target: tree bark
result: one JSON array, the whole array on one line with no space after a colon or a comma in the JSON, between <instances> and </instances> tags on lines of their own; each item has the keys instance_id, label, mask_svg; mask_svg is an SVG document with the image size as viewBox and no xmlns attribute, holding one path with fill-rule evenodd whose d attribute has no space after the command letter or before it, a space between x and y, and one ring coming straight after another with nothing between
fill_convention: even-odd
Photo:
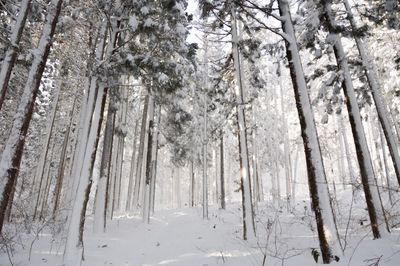
<instances>
[{"instance_id":1,"label":"tree bark","mask_svg":"<svg viewBox=\"0 0 400 266\"><path fill-rule=\"evenodd\" d=\"M374 62L370 59L369 53L367 49L367 42L361 37L354 35L354 38L361 58L364 71L367 78L368 82L375 105L377 111L378 117L382 127L384 135L386 139L391 156L397 179L399 186L400 184L400 158L396 141L396 138L393 129L393 121L392 121L386 106L387 106L383 97L374 66ZM354 30L358 29L357 24L352 13L350 5L348 0L343 0L347 13L347 17L350 22L352 29Z\"/></svg>"},{"instance_id":2,"label":"tree bark","mask_svg":"<svg viewBox=\"0 0 400 266\"><path fill-rule=\"evenodd\" d=\"M151 196L150 189L151 191L152 168L152 163L153 155L153 141L155 135L154 122L154 115L155 103L154 96L150 94L149 104L148 117L148 121L149 125L147 135L148 135L147 140L146 166L145 167L145 184L143 196L143 221L150 224L150 200Z\"/></svg>"},{"instance_id":3,"label":"tree bark","mask_svg":"<svg viewBox=\"0 0 400 266\"><path fill-rule=\"evenodd\" d=\"M138 118L135 122L135 126L133 140L132 154L131 158L128 185L127 197L126 206L126 211L131 211L131 206L133 195L133 189L135 168L136 156L137 139L139 124L139 120Z\"/></svg>"},{"instance_id":4,"label":"tree bark","mask_svg":"<svg viewBox=\"0 0 400 266\"><path fill-rule=\"evenodd\" d=\"M225 178L224 173L225 175L224 168L224 141L223 132L221 129L220 146L220 189L220 203L221 209L226 209L225 190Z\"/></svg>"},{"instance_id":5,"label":"tree bark","mask_svg":"<svg viewBox=\"0 0 400 266\"><path fill-rule=\"evenodd\" d=\"M0 110L2 109L11 75L17 57L19 45L21 39L27 16L28 15L31 2L31 0L23 0L21 3L21 7L18 13L18 16L15 25L13 26L12 33L10 39L10 45L5 54L0 72Z\"/></svg>"},{"instance_id":6,"label":"tree bark","mask_svg":"<svg viewBox=\"0 0 400 266\"><path fill-rule=\"evenodd\" d=\"M231 8L232 23L231 28L233 56L236 82L235 85L235 91L236 95L238 126L239 149L240 165L241 181L242 201L243 223L243 240L254 239L256 234L254 219L254 215L252 199L252 195L250 175L249 158L247 140L247 130L244 106L245 102L244 89L244 76L243 67L241 64L241 53L239 50L239 41L236 16L236 11L233 4Z\"/></svg>"},{"instance_id":7,"label":"tree bark","mask_svg":"<svg viewBox=\"0 0 400 266\"><path fill-rule=\"evenodd\" d=\"M0 234L2 231L5 213L11 192L18 175L26 136L32 116L35 102L43 72L50 52L51 44L61 9L62 0L53 0L48 8L48 12L46 19L36 52L34 53L34 58L29 72L28 77L21 100L16 113L10 135L5 146L0 163L0 189L1 193L0 204Z\"/></svg>"},{"instance_id":8,"label":"tree bark","mask_svg":"<svg viewBox=\"0 0 400 266\"><path fill-rule=\"evenodd\" d=\"M318 234L322 257L324 263L330 263L333 257L342 255L339 246L338 234L335 225L329 193L318 136L308 92L295 35L294 28L291 19L290 10L287 0L278 0L279 11L282 18L282 30L288 37L285 41L287 58L289 63L290 74L292 79L293 86L300 123L302 136L305 150L308 178L312 208L315 214Z\"/></svg>"},{"instance_id":9,"label":"tree bark","mask_svg":"<svg viewBox=\"0 0 400 266\"><path fill-rule=\"evenodd\" d=\"M360 169L360 172L370 219L371 223L371 227L374 238L380 238L386 232L385 223L384 212L380 202L378 189L376 185L375 176L362 122L358 105L350 74L350 72L347 60L341 40L341 36L336 33L335 28L336 23L333 17L330 0L323 0L324 9L323 14L327 22L329 31L335 41L334 42L333 48L335 56L339 69L342 71L344 79L342 83L343 92L347 100L346 103L354 141L357 153L357 157Z\"/></svg>"},{"instance_id":10,"label":"tree bark","mask_svg":"<svg viewBox=\"0 0 400 266\"><path fill-rule=\"evenodd\" d=\"M147 121L147 117L149 105L149 97L148 93L145 97L142 119L141 123L140 142L139 146L137 163L136 168L136 173L134 191L133 199L133 203L134 207L138 207L140 203L139 201L140 197L139 198L141 186L142 169L144 152L146 129L148 124Z\"/></svg>"}]
</instances>

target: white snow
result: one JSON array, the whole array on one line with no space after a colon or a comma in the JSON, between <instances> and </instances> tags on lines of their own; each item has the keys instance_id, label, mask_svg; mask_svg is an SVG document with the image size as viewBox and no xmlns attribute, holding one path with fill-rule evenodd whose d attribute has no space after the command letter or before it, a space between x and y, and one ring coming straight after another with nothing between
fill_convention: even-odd
<instances>
[{"instance_id":1,"label":"white snow","mask_svg":"<svg viewBox=\"0 0 400 266\"><path fill-rule=\"evenodd\" d=\"M138 23L137 19L135 15L134 15L130 17L129 20L129 27L131 28L132 32L135 32L136 31L138 27Z\"/></svg>"},{"instance_id":2,"label":"white snow","mask_svg":"<svg viewBox=\"0 0 400 266\"><path fill-rule=\"evenodd\" d=\"M116 265L145 266L162 265L180 266L197 265L228 265L233 266L262 265L264 253L267 254L265 265L316 265L311 255L311 248L318 247L318 239L316 234L310 230L309 222L311 218L304 214L304 206L298 204L294 214L282 213L263 204L260 207L261 212L257 222L259 226L258 234L259 238L258 243L254 245L242 240L241 229L241 214L238 203L227 206L227 212L210 207L210 218L206 220L202 219L201 208L187 209L162 210L155 213L150 224L143 223L141 217L120 217L110 221L107 233L96 235L92 233L91 227L93 220L89 216L85 233L85 259L81 266ZM348 239L349 243L343 259L333 265L366 265L367 260L373 261L380 258L379 266L397 266L400 259L400 231L394 231L388 239L372 240L368 227L359 227ZM15 252L12 260L15 265L29 265L33 266L52 265L60 265L62 254L62 245L59 237L54 238L48 232L44 232L33 244L31 261L28 261L29 248L19 249ZM1 253L0 258L0 265L10 265L6 253ZM27 244L34 240L32 236L22 235Z\"/></svg>"}]
</instances>

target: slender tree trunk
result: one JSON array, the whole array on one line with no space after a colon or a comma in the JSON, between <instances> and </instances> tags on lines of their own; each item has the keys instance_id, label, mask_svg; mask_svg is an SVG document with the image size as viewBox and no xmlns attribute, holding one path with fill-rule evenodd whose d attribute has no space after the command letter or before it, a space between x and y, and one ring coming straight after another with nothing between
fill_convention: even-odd
<instances>
[{"instance_id":1,"label":"slender tree trunk","mask_svg":"<svg viewBox=\"0 0 400 266\"><path fill-rule=\"evenodd\" d=\"M191 158L190 165L190 207L194 207L195 205L195 181L194 164L194 158Z\"/></svg>"},{"instance_id":2,"label":"slender tree trunk","mask_svg":"<svg viewBox=\"0 0 400 266\"><path fill-rule=\"evenodd\" d=\"M221 129L220 146L220 196L220 203L221 209L226 209L225 191L225 187L224 164L224 141L223 132Z\"/></svg>"},{"instance_id":3,"label":"slender tree trunk","mask_svg":"<svg viewBox=\"0 0 400 266\"><path fill-rule=\"evenodd\" d=\"M244 74L243 67L241 64L241 54L238 47L239 41L236 16L236 11L233 4L231 7L232 27L231 33L232 35L232 44L234 63L236 81L235 88L237 108L239 146L241 182L242 200L243 222L243 236L244 240L250 239L254 239L256 234L254 220L254 213L253 209L251 185L248 149L247 140L247 132L244 105L245 101L244 90Z\"/></svg>"},{"instance_id":4,"label":"slender tree trunk","mask_svg":"<svg viewBox=\"0 0 400 266\"><path fill-rule=\"evenodd\" d=\"M33 220L37 219L36 218L41 192L42 194L42 181L45 169L45 164L48 159L48 155L50 142L54 127L59 98L59 97L62 84L55 89L54 101L53 101L50 113L51 113L50 118L48 122L44 139L42 146L42 151L40 157L39 162L37 166L32 187L36 187L36 183L39 179L39 187L33 190L33 192L37 191L36 203L34 207Z\"/></svg>"},{"instance_id":5,"label":"slender tree trunk","mask_svg":"<svg viewBox=\"0 0 400 266\"><path fill-rule=\"evenodd\" d=\"M208 219L208 188L207 165L207 159L208 155L207 146L208 139L207 132L207 103L208 81L208 41L206 36L204 42L205 46L204 59L205 77L204 78L205 82L205 86L203 90L204 106L204 110L203 114L204 120L203 127L203 166L202 195L202 207L203 219Z\"/></svg>"},{"instance_id":6,"label":"slender tree trunk","mask_svg":"<svg viewBox=\"0 0 400 266\"><path fill-rule=\"evenodd\" d=\"M378 189L375 183L375 176L370 155L368 148L363 126L356 97L351 78L346 56L343 48L340 35L336 34L335 27L336 23L333 17L331 9L331 1L323 0L324 8L323 14L328 24L328 29L335 41L333 47L334 52L339 69L342 71L344 79L342 83L344 94L347 100L346 102L355 145L356 148L358 161L360 168L361 177L368 209L373 234L375 238L379 238L386 232L384 212L380 202Z\"/></svg>"},{"instance_id":7,"label":"slender tree trunk","mask_svg":"<svg viewBox=\"0 0 400 266\"><path fill-rule=\"evenodd\" d=\"M323 262L330 263L333 257L341 255L337 230L336 230L326 177L316 128L305 79L295 35L290 13L288 2L285 0L278 0L279 11L282 18L282 29L289 39L285 39L287 57L292 81L301 128L301 130L305 151L309 185L312 208L315 214L316 222Z\"/></svg>"},{"instance_id":8,"label":"slender tree trunk","mask_svg":"<svg viewBox=\"0 0 400 266\"><path fill-rule=\"evenodd\" d=\"M284 158L285 158L284 162L285 168L284 166L285 171L286 183L286 196L287 210L290 211L291 209L291 189L292 171L291 164L290 149L289 136L287 121L285 113L286 110L284 104L283 78L281 72L281 62L278 62L278 71L279 83L281 98L280 96L281 111L283 127L284 151Z\"/></svg>"},{"instance_id":9,"label":"slender tree trunk","mask_svg":"<svg viewBox=\"0 0 400 266\"><path fill-rule=\"evenodd\" d=\"M355 173L352 161L352 158L346 132L343 121L343 117L341 113L339 116L340 135L341 134L343 140L344 148L346 156L348 169L352 186L354 187L357 181L356 177L356 173Z\"/></svg>"},{"instance_id":10,"label":"slender tree trunk","mask_svg":"<svg viewBox=\"0 0 400 266\"><path fill-rule=\"evenodd\" d=\"M136 170L136 174L134 190L133 201L134 207L138 207L140 203L139 202L139 197L141 186L142 169L144 152L146 130L148 123L147 117L149 105L149 97L148 93L145 97L144 105L143 110L143 114L141 124L140 142L139 147L137 163Z\"/></svg>"},{"instance_id":11,"label":"slender tree trunk","mask_svg":"<svg viewBox=\"0 0 400 266\"><path fill-rule=\"evenodd\" d=\"M106 121L106 125L104 130L104 134L102 154L100 166L100 173L97 188L95 203L94 225L93 228L95 233L105 232L106 227L106 216L108 204L106 204L110 201L107 200L108 194L110 171L110 166L112 159L113 135L114 131L115 119L115 110L112 105L115 104L114 97L110 95L109 105L107 113Z\"/></svg>"},{"instance_id":12,"label":"slender tree trunk","mask_svg":"<svg viewBox=\"0 0 400 266\"><path fill-rule=\"evenodd\" d=\"M139 123L139 119L137 119L135 123L134 135L133 140L133 144L131 160L130 164L130 168L128 184L127 198L126 205L126 211L130 211L131 210L131 206L133 195L133 188L135 168L136 156L137 139L138 133Z\"/></svg>"},{"instance_id":13,"label":"slender tree trunk","mask_svg":"<svg viewBox=\"0 0 400 266\"><path fill-rule=\"evenodd\" d=\"M10 37L10 45L5 54L4 57L0 72L0 111L4 102L8 86L13 68L17 57L19 45L22 35L28 13L30 8L31 0L22 0L21 5L16 22L13 27L11 36Z\"/></svg>"},{"instance_id":14,"label":"slender tree trunk","mask_svg":"<svg viewBox=\"0 0 400 266\"><path fill-rule=\"evenodd\" d=\"M260 202L260 185L258 169L258 154L257 150L258 150L257 136L256 131L257 133L257 123L255 114L255 112L256 114L254 102L252 105L252 110L253 122L254 124L252 130L252 146L253 150L252 159L253 179L253 193L254 197L253 201L256 207L258 204L256 203Z\"/></svg>"},{"instance_id":15,"label":"slender tree trunk","mask_svg":"<svg viewBox=\"0 0 400 266\"><path fill-rule=\"evenodd\" d=\"M161 115L161 105L158 106L157 115L157 121L155 126L155 130L153 143L152 152L152 157L153 161L151 167L151 181L150 200L150 211L153 215L155 207L155 198L156 186L157 174L158 154L158 145L160 129Z\"/></svg>"},{"instance_id":16,"label":"slender tree trunk","mask_svg":"<svg viewBox=\"0 0 400 266\"><path fill-rule=\"evenodd\" d=\"M393 201L392 190L390 182L390 176L387 159L386 149L385 145L386 145L383 133L381 128L380 127L379 133L382 150L382 154L384 166L385 173L384 174L386 178L386 185L389 197L389 201L391 205L393 205Z\"/></svg>"},{"instance_id":17,"label":"slender tree trunk","mask_svg":"<svg viewBox=\"0 0 400 266\"><path fill-rule=\"evenodd\" d=\"M345 151L343 142L342 129L340 128L341 126L337 120L336 118L336 122L338 130L337 132L338 132L337 140L339 143L338 163L339 173L342 184L343 190L346 188L346 177L344 165L345 165L344 157Z\"/></svg>"},{"instance_id":18,"label":"slender tree trunk","mask_svg":"<svg viewBox=\"0 0 400 266\"><path fill-rule=\"evenodd\" d=\"M53 214L53 219L55 219L59 207L61 195L66 169L66 160L68 153L68 145L70 141L72 130L73 132L74 115L76 110L78 94L78 90L76 90L73 105L71 110L69 114L69 123L66 129L66 134L65 134L61 152L60 160L57 173L56 180L56 185L55 185L53 201L54 201Z\"/></svg>"},{"instance_id":19,"label":"slender tree trunk","mask_svg":"<svg viewBox=\"0 0 400 266\"><path fill-rule=\"evenodd\" d=\"M393 121L392 121L386 106L387 106L381 92L380 85L374 67L374 63L371 59L368 52L367 47L367 43L365 39L354 34L355 43L356 41L357 48L361 57L363 68L365 72L371 92L372 96L374 100L379 120L382 126L383 131L388 145L396 175L399 186L400 184L400 158L397 144L395 135L393 129ZM353 29L354 30L358 29L357 24L352 13L350 5L348 0L343 0L346 8L347 13L347 17Z\"/></svg>"},{"instance_id":20,"label":"slender tree trunk","mask_svg":"<svg viewBox=\"0 0 400 266\"><path fill-rule=\"evenodd\" d=\"M54 155L55 143L56 145L55 140L53 140L53 144L51 150L47 171L45 179L46 179L46 184L45 184L43 192L44 192L42 196L41 209L39 213L39 220L42 221L43 221L45 208L47 207L47 204L49 192L51 184L51 162L53 161Z\"/></svg>"},{"instance_id":21,"label":"slender tree trunk","mask_svg":"<svg viewBox=\"0 0 400 266\"><path fill-rule=\"evenodd\" d=\"M101 115L100 115L104 94L107 92L105 84L99 84L98 76L93 76L89 90L89 95L94 91L94 100L92 105L91 101L87 102L89 111L93 105L94 106L91 112L86 112L86 116L78 123L85 123L82 127L83 131L88 133L86 138L80 144L86 147L76 147L84 152L80 156L80 161L76 157L74 162L76 171L72 172L78 176L74 176L74 185L72 193L74 196L73 206L69 216L69 226L63 258L63 266L71 266L80 265L83 255L83 246L82 235L84 227L85 218L88 196L90 192L92 180L92 165L93 155L96 150L97 135ZM96 53L96 61L99 62L103 59L104 43L106 36L107 23L105 20L101 25L99 43ZM115 41L117 37L117 27L112 24L112 31L110 41L105 56L110 56L115 46Z\"/></svg>"},{"instance_id":22,"label":"slender tree trunk","mask_svg":"<svg viewBox=\"0 0 400 266\"><path fill-rule=\"evenodd\" d=\"M35 52L33 62L30 69L22 97L15 116L9 139L8 139L3 152L0 163L0 189L1 193L0 204L0 234L2 231L4 216L8 203L11 192L18 175L26 136L32 116L35 102L43 72L45 67L50 50L51 44L60 12L61 8L62 0L53 0L48 7L48 13L46 17L46 21L40 38L38 47Z\"/></svg>"},{"instance_id":23,"label":"slender tree trunk","mask_svg":"<svg viewBox=\"0 0 400 266\"><path fill-rule=\"evenodd\" d=\"M144 196L143 203L143 221L150 224L150 204L151 194L150 192L151 188L152 170L152 165L153 153L153 143L155 135L154 120L154 115L155 103L154 96L150 94L149 105L148 118L149 122L149 126L147 134L148 135L147 140L147 147L145 175L145 184L143 196Z\"/></svg>"}]
</instances>

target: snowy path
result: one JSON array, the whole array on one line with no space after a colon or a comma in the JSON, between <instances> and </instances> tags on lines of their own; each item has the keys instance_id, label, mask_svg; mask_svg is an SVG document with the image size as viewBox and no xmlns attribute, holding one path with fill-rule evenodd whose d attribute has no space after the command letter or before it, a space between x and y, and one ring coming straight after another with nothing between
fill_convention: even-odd
<instances>
[{"instance_id":1,"label":"snowy path","mask_svg":"<svg viewBox=\"0 0 400 266\"><path fill-rule=\"evenodd\" d=\"M228 215L228 219L212 217L207 222L202 219L198 209L185 209L173 211L162 211L157 213L149 226L136 219L122 219L118 221L114 221L108 233L100 237L89 236L86 247L86 260L83 265L90 266L109 264L110 265L144 265L148 266L159 265L180 265L184 266L191 265L261 265L262 256L258 249L248 247L247 243L241 240L240 220L232 214Z\"/></svg>"}]
</instances>

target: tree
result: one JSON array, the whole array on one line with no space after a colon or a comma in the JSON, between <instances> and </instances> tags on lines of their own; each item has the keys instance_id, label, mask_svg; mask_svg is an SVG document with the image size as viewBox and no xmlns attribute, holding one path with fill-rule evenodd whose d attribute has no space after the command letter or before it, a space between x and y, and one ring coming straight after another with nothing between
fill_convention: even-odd
<instances>
[{"instance_id":1,"label":"tree","mask_svg":"<svg viewBox=\"0 0 400 266\"><path fill-rule=\"evenodd\" d=\"M18 14L18 17L13 28L12 33L10 37L10 42L9 47L4 57L2 65L0 72L0 111L4 101L12 71L17 57L19 45L22 35L28 13L31 2L31 0L23 0Z\"/></svg>"},{"instance_id":2,"label":"tree","mask_svg":"<svg viewBox=\"0 0 400 266\"><path fill-rule=\"evenodd\" d=\"M378 115L379 120L382 126L383 132L387 142L395 171L398 183L400 186L400 158L393 128L393 123L389 114L386 104L382 95L375 68L374 63L370 58L365 39L361 36L354 34L354 39L356 43L358 51L360 55L364 72L367 78L368 82L374 101ZM356 32L359 28L357 25L348 0L343 0L347 13L347 17L351 25L353 32Z\"/></svg>"},{"instance_id":3,"label":"tree","mask_svg":"<svg viewBox=\"0 0 400 266\"><path fill-rule=\"evenodd\" d=\"M19 104L17 112L15 116L11 133L3 152L0 163L0 189L1 193L0 208L0 233L3 227L4 216L12 189L17 178L21 160L25 139L32 116L35 100L38 92L41 79L51 47L51 42L53 38L59 15L61 10L62 0L52 0L48 8L48 12L36 52L30 69L20 104Z\"/></svg>"},{"instance_id":4,"label":"tree","mask_svg":"<svg viewBox=\"0 0 400 266\"><path fill-rule=\"evenodd\" d=\"M362 123L359 109L353 85L347 60L341 40L341 36L337 33L336 26L336 22L334 19L331 8L331 1L327 0L322 0L321 3L323 7L322 13L325 20L327 28L333 40L333 48L336 60L339 68L342 72L343 78L342 86L344 94L347 99L346 103L353 135L354 142L356 147L362 182L364 190L366 202L368 207L369 216L371 221L371 226L374 238L380 238L387 229L385 227L385 218L383 208L381 203L371 159Z\"/></svg>"},{"instance_id":5,"label":"tree","mask_svg":"<svg viewBox=\"0 0 400 266\"><path fill-rule=\"evenodd\" d=\"M323 262L330 263L333 259L338 260L341 253L339 246L339 241L334 219L324 167L316 128L313 113L308 94L306 82L297 44L296 37L291 19L289 7L287 0L279 0L278 3L280 15L283 18L282 23L282 30L288 36L285 40L286 49L286 53L289 64L290 73L292 81L300 123L306 158L309 188L312 205L315 216Z\"/></svg>"}]
</instances>

